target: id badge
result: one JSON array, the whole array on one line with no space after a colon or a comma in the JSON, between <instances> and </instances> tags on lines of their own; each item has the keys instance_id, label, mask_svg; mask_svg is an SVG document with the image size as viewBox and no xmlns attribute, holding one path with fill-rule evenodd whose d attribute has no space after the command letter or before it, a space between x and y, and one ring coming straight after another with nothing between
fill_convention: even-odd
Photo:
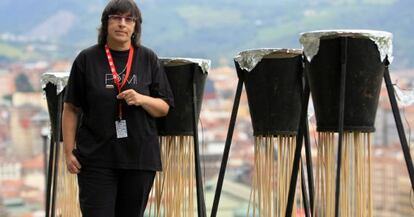
<instances>
[{"instance_id":1,"label":"id badge","mask_svg":"<svg viewBox=\"0 0 414 217\"><path fill-rule=\"evenodd\" d=\"M127 133L127 129L126 120L119 120L115 122L116 128L117 139L118 138L124 138L128 137Z\"/></svg>"}]
</instances>

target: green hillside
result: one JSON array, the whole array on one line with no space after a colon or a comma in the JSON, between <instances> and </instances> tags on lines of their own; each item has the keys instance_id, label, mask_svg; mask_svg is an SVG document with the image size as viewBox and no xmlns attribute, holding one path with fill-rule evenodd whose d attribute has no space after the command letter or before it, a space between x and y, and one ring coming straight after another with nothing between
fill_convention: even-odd
<instances>
[{"instance_id":1,"label":"green hillside","mask_svg":"<svg viewBox=\"0 0 414 217\"><path fill-rule=\"evenodd\" d=\"M394 34L394 48L395 60L392 66L401 68L414 67L413 61L414 57L414 41L410 39L414 33L411 24L414 20L412 13L414 6L414 1L408 0L279 0L244 0L197 0L141 0L137 2L141 9L144 17L143 30L143 43L157 51L160 56L177 56L207 58L212 59L214 64L225 62L232 65L232 57L242 50L250 48L267 47L274 47L295 48L300 47L298 40L300 32L321 29L370 29L390 31ZM100 19L100 14L107 0L91 0L87 1L77 0L45 0L41 1L33 0L27 0L23 3L7 0L3 0L0 4L0 25L5 27L1 31L29 37L46 37L60 49L49 55L56 58L65 57L73 58L79 50L95 42ZM17 10L19 16L10 23L7 18L13 16Z\"/></svg>"}]
</instances>

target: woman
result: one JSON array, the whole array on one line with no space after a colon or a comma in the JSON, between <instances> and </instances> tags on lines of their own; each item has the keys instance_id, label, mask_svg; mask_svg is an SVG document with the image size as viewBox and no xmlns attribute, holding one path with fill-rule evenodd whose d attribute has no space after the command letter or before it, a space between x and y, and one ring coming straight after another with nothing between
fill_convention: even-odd
<instances>
[{"instance_id":1,"label":"woman","mask_svg":"<svg viewBox=\"0 0 414 217\"><path fill-rule=\"evenodd\" d=\"M78 175L79 195L82 217L135 217L143 215L155 175L155 171L161 170L160 152L155 122L155 118L164 116L168 113L169 107L173 105L173 97L166 77L155 53L140 44L142 17L137 5L131 0L111 0L102 13L98 39L98 44L83 50L77 57L73 63L66 91L63 115L63 133L67 168L70 172Z\"/></svg>"}]
</instances>

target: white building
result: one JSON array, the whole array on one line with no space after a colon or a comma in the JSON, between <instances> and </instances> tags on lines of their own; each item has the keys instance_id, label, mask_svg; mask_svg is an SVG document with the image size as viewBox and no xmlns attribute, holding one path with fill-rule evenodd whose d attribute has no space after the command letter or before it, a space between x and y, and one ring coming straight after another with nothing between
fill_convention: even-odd
<instances>
[{"instance_id":1,"label":"white building","mask_svg":"<svg viewBox=\"0 0 414 217\"><path fill-rule=\"evenodd\" d=\"M20 180L22 175L22 167L21 163L17 162L0 162L0 181L7 180Z\"/></svg>"}]
</instances>

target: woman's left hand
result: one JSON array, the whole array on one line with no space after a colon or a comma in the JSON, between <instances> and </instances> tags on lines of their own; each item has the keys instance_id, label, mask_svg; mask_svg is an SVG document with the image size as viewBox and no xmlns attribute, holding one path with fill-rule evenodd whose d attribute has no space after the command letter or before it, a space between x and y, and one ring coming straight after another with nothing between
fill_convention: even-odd
<instances>
[{"instance_id":1,"label":"woman's left hand","mask_svg":"<svg viewBox=\"0 0 414 217\"><path fill-rule=\"evenodd\" d=\"M117 99L124 99L128 105L142 106L143 109L148 112L151 116L156 117L161 117L167 115L169 109L169 105L163 100L159 98L156 98L149 96L141 94L132 89L129 89L124 91L117 95Z\"/></svg>"},{"instance_id":2,"label":"woman's left hand","mask_svg":"<svg viewBox=\"0 0 414 217\"><path fill-rule=\"evenodd\" d=\"M127 89L129 90L126 90L117 95L117 99L124 99L128 105L142 106L145 102L148 96L141 94L132 89Z\"/></svg>"}]
</instances>

